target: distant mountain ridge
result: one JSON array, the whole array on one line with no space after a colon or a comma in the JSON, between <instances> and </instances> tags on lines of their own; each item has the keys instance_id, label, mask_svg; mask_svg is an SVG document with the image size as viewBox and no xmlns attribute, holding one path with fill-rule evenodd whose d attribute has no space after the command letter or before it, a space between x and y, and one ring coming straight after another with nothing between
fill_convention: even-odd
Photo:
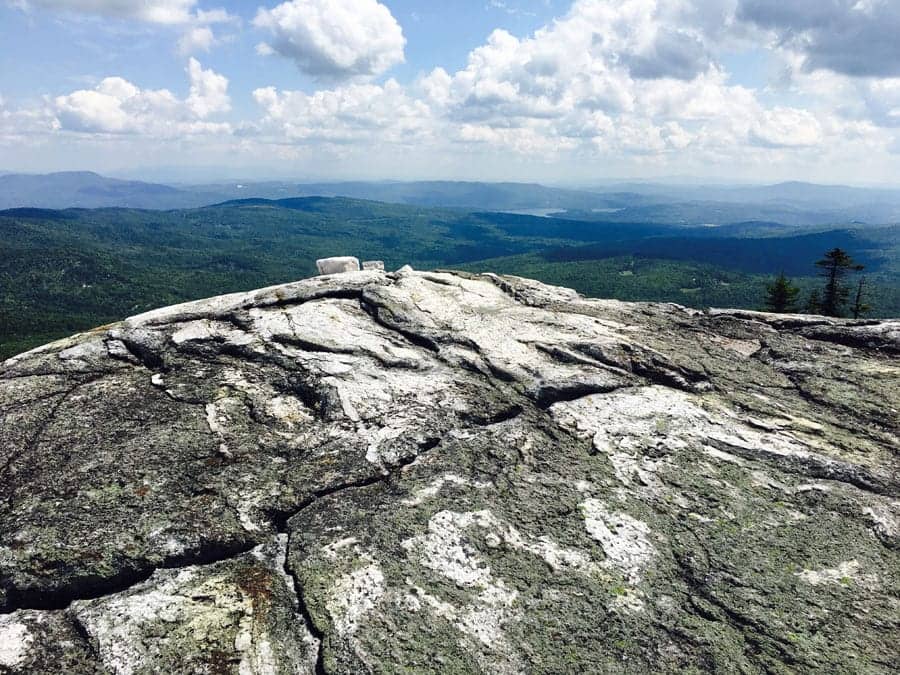
<instances>
[{"instance_id":1,"label":"distant mountain ridge","mask_svg":"<svg viewBox=\"0 0 900 675\"><path fill-rule=\"evenodd\" d=\"M711 185L673 185L654 183L624 183L594 188L598 192L606 192L613 189L666 201L703 201L737 203L764 203L775 202L797 207L834 208L844 208L851 205L879 203L900 204L900 189L854 187L842 185L828 185L797 181L787 181L768 185L737 185L733 186Z\"/></svg>"},{"instance_id":2,"label":"distant mountain ridge","mask_svg":"<svg viewBox=\"0 0 900 675\"><path fill-rule=\"evenodd\" d=\"M184 190L161 184L116 179L85 171L81 172L61 172L41 175L19 174L0 175L0 209L28 207L56 209L120 207L154 209L165 209L198 207L216 200L215 196L193 191Z\"/></svg>"},{"instance_id":3,"label":"distant mountain ridge","mask_svg":"<svg viewBox=\"0 0 900 675\"><path fill-rule=\"evenodd\" d=\"M285 181L216 183L200 185L176 185L110 178L88 171L55 173L42 175L0 174L0 210L14 208L105 208L112 207L166 210L197 207L245 199L285 199L311 197L340 197L431 208L449 208L497 212L505 211L545 216L551 215L586 221L670 224L682 226L707 225L724 226L758 219L793 226L826 226L851 224L887 224L900 222L900 190L861 188L793 182L759 186L682 186L647 183L621 183L585 190L551 187L535 183L455 181L363 181L298 183Z\"/></svg>"}]
</instances>

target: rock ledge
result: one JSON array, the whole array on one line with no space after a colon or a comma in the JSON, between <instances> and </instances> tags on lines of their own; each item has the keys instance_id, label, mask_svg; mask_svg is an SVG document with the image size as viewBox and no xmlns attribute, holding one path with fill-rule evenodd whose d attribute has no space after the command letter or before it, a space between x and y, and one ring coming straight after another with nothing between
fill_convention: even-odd
<instances>
[{"instance_id":1,"label":"rock ledge","mask_svg":"<svg viewBox=\"0 0 900 675\"><path fill-rule=\"evenodd\" d=\"M695 672L895 672L900 654L900 322L858 322L586 299L571 291L513 277L370 269L164 308L34 350L0 366L0 673Z\"/></svg>"}]
</instances>

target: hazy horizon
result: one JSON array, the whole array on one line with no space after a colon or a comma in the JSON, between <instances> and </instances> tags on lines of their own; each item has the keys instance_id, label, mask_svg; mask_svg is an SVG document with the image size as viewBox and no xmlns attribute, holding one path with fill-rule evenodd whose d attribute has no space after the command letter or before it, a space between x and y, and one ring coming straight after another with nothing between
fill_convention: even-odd
<instances>
[{"instance_id":1,"label":"hazy horizon","mask_svg":"<svg viewBox=\"0 0 900 675\"><path fill-rule=\"evenodd\" d=\"M235 183L259 184L270 183L291 183L302 185L355 183L378 184L444 183L503 184L533 184L565 190L594 191L632 185L636 186L682 188L714 187L718 188L767 187L794 183L826 188L851 188L865 190L900 190L900 183L851 181L826 183L795 179L778 181L689 176L625 176L599 178L585 182L562 182L550 180L479 180L463 177L423 177L407 179L388 177L365 178L322 176L299 176L287 174L258 175L254 176L239 172L224 174L211 167L189 167L183 168L150 167L115 171L102 171L91 168L79 168L43 171L17 171L0 168L0 176L18 175L39 177L56 174L95 174L103 178L168 185L174 187L196 187L206 185L231 185Z\"/></svg>"}]
</instances>

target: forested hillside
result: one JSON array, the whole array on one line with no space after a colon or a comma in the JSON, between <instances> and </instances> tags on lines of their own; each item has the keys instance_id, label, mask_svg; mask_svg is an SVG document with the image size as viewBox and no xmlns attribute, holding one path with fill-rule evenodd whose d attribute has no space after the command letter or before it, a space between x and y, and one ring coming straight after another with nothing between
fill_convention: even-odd
<instances>
[{"instance_id":1,"label":"forested hillside","mask_svg":"<svg viewBox=\"0 0 900 675\"><path fill-rule=\"evenodd\" d=\"M778 223L747 223L727 228L686 228L679 225L590 222L388 204L357 200L312 197L274 201L251 199L202 208L164 212L126 209L68 210L17 209L0 212L0 357L6 357L40 343L163 305L302 278L315 273L315 258L343 254L384 260L390 269L409 263L420 269L453 266L525 275L573 287L589 295L636 300L674 301L693 306L724 305L760 308L766 281L782 269L794 277L805 293L817 283L813 264L826 249L839 245L866 266L875 316L900 315L900 228L837 229L797 235Z\"/></svg>"}]
</instances>

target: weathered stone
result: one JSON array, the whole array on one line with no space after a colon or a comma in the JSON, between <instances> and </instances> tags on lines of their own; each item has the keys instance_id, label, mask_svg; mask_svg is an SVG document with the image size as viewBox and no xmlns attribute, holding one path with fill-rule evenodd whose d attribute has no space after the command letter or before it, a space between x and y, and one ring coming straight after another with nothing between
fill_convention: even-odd
<instances>
[{"instance_id":1,"label":"weathered stone","mask_svg":"<svg viewBox=\"0 0 900 675\"><path fill-rule=\"evenodd\" d=\"M521 278L407 270L322 277L155 311L34 350L0 366L0 673L275 672L893 672L900 640L900 368L896 362L898 322L862 322L583 299L574 292Z\"/></svg>"},{"instance_id":2,"label":"weathered stone","mask_svg":"<svg viewBox=\"0 0 900 675\"><path fill-rule=\"evenodd\" d=\"M385 265L383 261L377 260L375 261L364 261L362 264L362 270L370 270L385 271Z\"/></svg>"},{"instance_id":3,"label":"weathered stone","mask_svg":"<svg viewBox=\"0 0 900 675\"><path fill-rule=\"evenodd\" d=\"M346 256L342 257L333 257L316 260L317 269L320 275L327 275L360 271L360 265L359 260L355 257Z\"/></svg>"}]
</instances>

